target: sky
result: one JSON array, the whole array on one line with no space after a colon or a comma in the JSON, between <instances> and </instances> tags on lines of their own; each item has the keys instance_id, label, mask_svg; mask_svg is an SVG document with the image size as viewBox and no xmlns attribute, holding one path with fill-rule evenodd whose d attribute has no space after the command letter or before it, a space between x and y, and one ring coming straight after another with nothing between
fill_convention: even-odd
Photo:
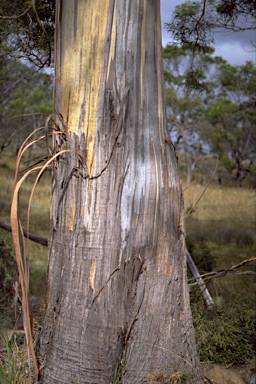
<instances>
[{"instance_id":1,"label":"sky","mask_svg":"<svg viewBox=\"0 0 256 384\"><path fill-rule=\"evenodd\" d=\"M231 32L216 33L214 36L215 44L214 42L215 51L214 56L222 56L226 60L232 65L243 65L247 61L252 61L256 66L256 48L252 46L251 41L252 41L256 47L256 31L249 31L237 33ZM176 5L182 4L185 0L161 0L161 4L162 30L162 34L163 48L168 44L166 43L172 42L172 38L171 34L167 32L164 28L164 23L169 22L171 18Z\"/></svg>"}]
</instances>

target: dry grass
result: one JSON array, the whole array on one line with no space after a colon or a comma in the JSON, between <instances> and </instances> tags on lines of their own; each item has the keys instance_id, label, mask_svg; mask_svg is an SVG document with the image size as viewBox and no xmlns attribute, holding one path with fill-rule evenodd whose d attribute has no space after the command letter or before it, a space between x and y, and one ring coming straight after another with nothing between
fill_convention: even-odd
<instances>
[{"instance_id":1,"label":"dry grass","mask_svg":"<svg viewBox=\"0 0 256 384\"><path fill-rule=\"evenodd\" d=\"M192 211L186 219L187 233L195 238L205 238L210 241L226 243L235 243L238 245L252 244L255 239L255 225L256 221L255 200L255 193L254 189L234 187L221 187L216 184L211 184L197 206L194 207ZM202 185L193 183L184 193L185 201L185 209L187 213L197 200L204 189Z\"/></svg>"},{"instance_id":2,"label":"dry grass","mask_svg":"<svg viewBox=\"0 0 256 384\"><path fill-rule=\"evenodd\" d=\"M210 256L215 260L217 270L228 268L244 260L252 258L256 256L256 248L255 250L256 238L255 225L256 221L255 200L255 190L248 188L240 188L236 186L230 187L221 187L217 184L212 183L207 190L198 204L189 215L186 220L186 230L189 243L198 244L202 241L206 243L210 252ZM220 304L224 301L232 302L238 295L253 295L255 291L255 282L252 276L245 275L230 275L212 281L208 287L216 302ZM185 206L185 210L189 211L203 191L205 187L199 184L194 183L184 192ZM246 269L242 267L239 273Z\"/></svg>"},{"instance_id":3,"label":"dry grass","mask_svg":"<svg viewBox=\"0 0 256 384\"><path fill-rule=\"evenodd\" d=\"M255 192L253 189L245 188L240 188L235 186L231 187L220 187L218 184L212 183L209 187L197 206L195 207L193 215L194 218L200 220L223 220L227 221L229 220L234 221L241 220L255 222L256 217L255 206ZM185 200L185 208L187 209L194 204L204 189L204 186L194 183L184 192Z\"/></svg>"},{"instance_id":4,"label":"dry grass","mask_svg":"<svg viewBox=\"0 0 256 384\"><path fill-rule=\"evenodd\" d=\"M162 370L155 373L150 374L148 375L149 383L150 384L185 384L186 382L186 375L183 373L178 371L171 373Z\"/></svg>"}]
</instances>

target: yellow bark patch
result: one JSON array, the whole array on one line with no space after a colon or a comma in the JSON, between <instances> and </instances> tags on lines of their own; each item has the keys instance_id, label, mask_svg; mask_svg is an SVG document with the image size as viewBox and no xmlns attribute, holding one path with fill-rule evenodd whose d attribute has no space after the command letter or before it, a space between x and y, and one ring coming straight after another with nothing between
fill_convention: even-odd
<instances>
[{"instance_id":1,"label":"yellow bark patch","mask_svg":"<svg viewBox=\"0 0 256 384\"><path fill-rule=\"evenodd\" d=\"M67 18L62 21L63 25L62 32L62 58L63 62L61 75L62 97L62 113L64 121L68 130L79 134L84 133L88 144L87 151L86 162L89 173L91 175L94 162L96 131L96 126L98 111L98 103L103 64L107 22L108 18L108 14L109 2L100 0L89 1L79 0L75 3L71 1L64 2L67 9L63 17ZM73 25L72 29L67 27ZM73 20L71 23L70 18Z\"/></svg>"},{"instance_id":2,"label":"yellow bark patch","mask_svg":"<svg viewBox=\"0 0 256 384\"><path fill-rule=\"evenodd\" d=\"M96 260L97 259L93 258L91 264L89 275L89 284L92 290L94 291L94 283L95 279L96 265Z\"/></svg>"},{"instance_id":3,"label":"yellow bark patch","mask_svg":"<svg viewBox=\"0 0 256 384\"><path fill-rule=\"evenodd\" d=\"M172 276L173 270L173 264L171 264L168 271L168 277L170 278Z\"/></svg>"},{"instance_id":4,"label":"yellow bark patch","mask_svg":"<svg viewBox=\"0 0 256 384\"><path fill-rule=\"evenodd\" d=\"M112 27L111 39L110 46L109 58L108 62L107 75L107 80L108 82L110 68L112 60L114 59L115 52L116 36L116 7L114 7L114 11Z\"/></svg>"},{"instance_id":5,"label":"yellow bark patch","mask_svg":"<svg viewBox=\"0 0 256 384\"><path fill-rule=\"evenodd\" d=\"M75 202L72 202L70 217L69 230L72 231L73 229L74 222L75 212Z\"/></svg>"}]
</instances>

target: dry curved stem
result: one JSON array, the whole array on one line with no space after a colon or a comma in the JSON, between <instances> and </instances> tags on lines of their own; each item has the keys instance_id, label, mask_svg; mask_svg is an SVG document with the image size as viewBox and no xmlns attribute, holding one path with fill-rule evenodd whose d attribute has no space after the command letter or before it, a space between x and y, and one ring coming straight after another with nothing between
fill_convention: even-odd
<instances>
[{"instance_id":1,"label":"dry curved stem","mask_svg":"<svg viewBox=\"0 0 256 384\"><path fill-rule=\"evenodd\" d=\"M238 271L236 270L240 268L246 266L256 265L256 257L252 257L254 258L247 259L229 268L203 274L201 277L205 282L206 284L211 280L214 278L217 278L225 276L228 274L235 274L240 275L242 274L247 275L256 276L256 272L248 270L249 271ZM192 278L188 280L188 282L190 286L197 285L197 282L194 282L195 278Z\"/></svg>"},{"instance_id":2,"label":"dry curved stem","mask_svg":"<svg viewBox=\"0 0 256 384\"><path fill-rule=\"evenodd\" d=\"M38 115L48 116L48 114L41 112L32 112L34 113L29 113L16 115L11 117L11 118L8 119L8 121L11 121L21 117L35 116ZM34 134L34 131L31 133ZM43 127L38 127L41 128Z\"/></svg>"},{"instance_id":3,"label":"dry curved stem","mask_svg":"<svg viewBox=\"0 0 256 384\"><path fill-rule=\"evenodd\" d=\"M34 191L40 177L44 171L56 157L65 152L69 152L72 150L63 150L58 152L51 156L43 166L35 166L31 169L26 171L26 173L18 180L18 174L22 156L29 147L40 140L45 137L45 134L37 138L30 140L35 133L41 130L45 129L45 127L39 127L31 133L23 143L18 153L15 172L13 194L11 208L10 220L15 253L19 276L19 280L21 288L22 298L23 322L27 346L28 346L28 360L30 365L30 356L31 356L35 373L37 377L39 372L33 345L32 330L30 322L29 295L29 270L25 247L24 235L19 216L19 209L18 205L19 197L19 192L22 184L29 175L33 173L38 172L37 176L30 195L28 206L28 234L29 232L29 214Z\"/></svg>"},{"instance_id":4,"label":"dry curved stem","mask_svg":"<svg viewBox=\"0 0 256 384\"><path fill-rule=\"evenodd\" d=\"M184 218L185 219L186 219L188 215L192 212L195 207L199 202L205 193L209 186L216 172L218 164L218 155L217 158L215 168L211 177L208 183L203 191L195 203L187 213Z\"/></svg>"},{"instance_id":5,"label":"dry curved stem","mask_svg":"<svg viewBox=\"0 0 256 384\"><path fill-rule=\"evenodd\" d=\"M26 15L33 7L32 2L31 3L28 7L24 12L17 16L10 16L4 15L6 16L0 16L0 19L5 20L17 20Z\"/></svg>"},{"instance_id":6,"label":"dry curved stem","mask_svg":"<svg viewBox=\"0 0 256 384\"><path fill-rule=\"evenodd\" d=\"M36 358L33 346L32 332L30 323L29 306L28 294L29 278L28 266L26 260L25 254L24 237L19 218L18 207L18 195L20 187L22 183L29 174L36 170L32 170L26 174L18 181L15 180L12 203L11 208L10 220L12 229L12 235L14 246L15 253L19 276L19 280L21 288L22 296L23 322L26 339L26 341L28 348L28 359L30 363L29 355L31 354L33 364L36 376L38 376L39 371L38 370Z\"/></svg>"},{"instance_id":7,"label":"dry curved stem","mask_svg":"<svg viewBox=\"0 0 256 384\"><path fill-rule=\"evenodd\" d=\"M187 189L189 189L191 185L195 182L197 181L195 180L194 180L182 190L183 194Z\"/></svg>"},{"instance_id":8,"label":"dry curved stem","mask_svg":"<svg viewBox=\"0 0 256 384\"><path fill-rule=\"evenodd\" d=\"M17 155L16 166L14 180L14 189L18 179L18 174L21 160L22 156L26 150L28 148L32 145L38 141L40 141L45 136L44 134L35 139L31 141L29 141L32 136L36 133L41 130L43 130L46 128L43 126L36 129L25 139L20 148Z\"/></svg>"},{"instance_id":9,"label":"dry curved stem","mask_svg":"<svg viewBox=\"0 0 256 384\"><path fill-rule=\"evenodd\" d=\"M45 170L51 164L54 159L64 153L71 152L72 152L72 150L68 150L64 149L66 150L62 150L53 155L43 166L37 167L35 168L39 169L36 179L34 183L30 194L28 206L27 223L27 238L29 238L29 221L31 206L33 195L37 184L42 174ZM31 171L33 171L32 169Z\"/></svg>"}]
</instances>

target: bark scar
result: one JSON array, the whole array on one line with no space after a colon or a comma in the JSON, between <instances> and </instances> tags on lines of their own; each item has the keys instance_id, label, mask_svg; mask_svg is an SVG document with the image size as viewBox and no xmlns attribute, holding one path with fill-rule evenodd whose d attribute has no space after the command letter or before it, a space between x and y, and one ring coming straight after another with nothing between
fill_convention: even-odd
<instances>
[{"instance_id":1,"label":"bark scar","mask_svg":"<svg viewBox=\"0 0 256 384\"><path fill-rule=\"evenodd\" d=\"M120 264L118 264L118 266L112 271L107 280L103 285L98 292L94 297L90 306L89 308L90 310L96 300L99 296L108 282L109 282L111 278L116 271L120 270Z\"/></svg>"},{"instance_id":2,"label":"bark scar","mask_svg":"<svg viewBox=\"0 0 256 384\"><path fill-rule=\"evenodd\" d=\"M137 316L139 312L142 305L142 303L144 299L145 290L145 286L144 284L142 296L138 306L135 309L133 313L132 318L127 329L124 342L124 346L126 346L131 333L133 327L136 320L137 320Z\"/></svg>"}]
</instances>

